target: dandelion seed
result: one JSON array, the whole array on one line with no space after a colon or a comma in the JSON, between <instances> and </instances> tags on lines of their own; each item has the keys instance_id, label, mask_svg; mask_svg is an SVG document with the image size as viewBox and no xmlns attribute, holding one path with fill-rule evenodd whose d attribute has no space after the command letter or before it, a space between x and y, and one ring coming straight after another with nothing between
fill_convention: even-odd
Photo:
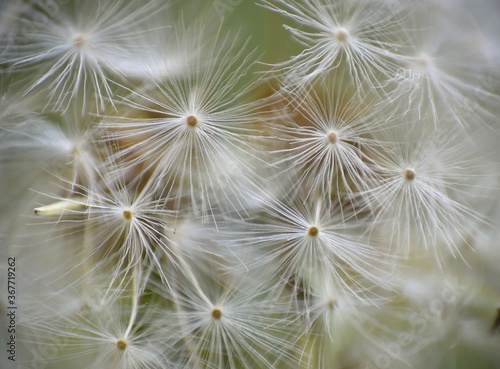
<instances>
[{"instance_id":1,"label":"dandelion seed","mask_svg":"<svg viewBox=\"0 0 500 369\"><path fill-rule=\"evenodd\" d=\"M399 71L396 75L394 87L389 96L397 110L412 116L413 120L421 122L426 117L437 129L477 128L490 125L495 119L493 111L500 102L500 96L494 91L498 76L492 71L490 62L476 51L473 44L467 42L463 35L464 21L454 24L453 16L447 17L447 21L443 23L443 10L436 9L430 12L419 8L409 20L405 52L405 56L401 59Z\"/></svg>"},{"instance_id":2,"label":"dandelion seed","mask_svg":"<svg viewBox=\"0 0 500 369\"><path fill-rule=\"evenodd\" d=\"M250 281L238 280L233 277L220 279L212 272L207 276L198 270L196 278L187 279L185 275L178 279L173 298L177 310L170 313L165 321L166 332L176 332L178 342L175 346L186 357L182 367L213 368L248 369L261 368L276 368L279 364L294 366L298 363L298 351L293 340L289 340L293 333L283 318L288 310L286 306L274 305L264 298L266 290ZM161 295L171 298L169 291L163 292L164 286L156 285L151 288Z\"/></svg>"},{"instance_id":3,"label":"dandelion seed","mask_svg":"<svg viewBox=\"0 0 500 369\"><path fill-rule=\"evenodd\" d=\"M475 187L479 185L478 180L487 173L481 174L480 164L474 162L474 156L469 154L474 150L475 144L470 138L455 131L438 132L440 139L435 139L436 131L423 125L420 131L411 130L406 132L406 139L381 155L377 160L380 167L381 182L361 196L369 203L375 204L377 217L382 223L388 222L383 229L390 229L389 235L396 247L408 257L415 248L422 247L432 252L438 261L444 261L448 252L455 257L461 257L460 246L466 244L467 234L473 228L473 224L482 223L481 216L468 206L467 198L471 196ZM467 142L469 149L467 158L454 146L458 142ZM390 136L389 141L396 143L398 138Z\"/></svg>"},{"instance_id":4,"label":"dandelion seed","mask_svg":"<svg viewBox=\"0 0 500 369\"><path fill-rule=\"evenodd\" d=\"M242 62L238 61L246 48L225 39L221 41L215 41L206 55L199 55L188 68L188 76L171 76L156 84L145 92L134 94L122 102L128 107L153 114L155 118L122 119L118 122L111 120L104 123L106 139L112 142L132 142L112 155L125 171L141 164L143 171L151 171L154 178L151 182L152 190L169 197L176 197L179 211L181 201L189 203L193 213L205 218L212 217L215 210L244 212L245 206L258 190L259 177L255 168L248 164L250 159L256 159L260 166L266 163L257 159L257 152L253 146L254 132L253 126L258 117L258 108L261 102L251 103L240 102L246 89L242 91L237 88L241 76L247 73L251 65L251 54L247 55Z\"/></svg>"},{"instance_id":5,"label":"dandelion seed","mask_svg":"<svg viewBox=\"0 0 500 369\"><path fill-rule=\"evenodd\" d=\"M311 294L305 304L303 314L305 325L303 332L304 338L308 344L303 347L303 357L309 366L321 369L330 368L332 361L337 355L331 351L338 350L344 352L349 351L354 345L354 349L359 349L357 335L363 336L362 342L371 342L376 341L378 346L382 332L388 332L387 328L382 327L383 323L377 322L370 314L372 309L376 311L380 309L374 301L361 299L354 301L337 288L332 280L318 276ZM373 334L368 327L377 332Z\"/></svg>"},{"instance_id":6,"label":"dandelion seed","mask_svg":"<svg viewBox=\"0 0 500 369\"><path fill-rule=\"evenodd\" d=\"M68 199L56 202L52 204L46 206L38 207L34 209L34 215L54 216L58 216L62 215L66 211L76 211L76 212L84 210L84 201L83 203L84 198L82 197L75 199Z\"/></svg>"},{"instance_id":7,"label":"dandelion seed","mask_svg":"<svg viewBox=\"0 0 500 369\"><path fill-rule=\"evenodd\" d=\"M64 111L77 101L82 101L82 113L92 106L101 111L105 109L105 104L110 100L114 93L108 78L124 79L124 75L116 68L113 62L116 58L132 60L136 53L141 53L145 46L139 43L138 36L146 32L144 27L156 11L161 10L161 3L154 1L142 4L120 0L100 0L96 3L79 3L80 9L74 10L75 4L60 4L55 7L46 2L38 1L16 16L16 47L11 54L6 57L3 64L15 71L36 71L26 78L28 86L25 93L45 91L47 100L46 107Z\"/></svg>"},{"instance_id":8,"label":"dandelion seed","mask_svg":"<svg viewBox=\"0 0 500 369\"><path fill-rule=\"evenodd\" d=\"M277 168L283 168L280 174L289 176L291 188L296 191L306 188L310 190L307 196L333 197L354 199L353 195L356 191L366 189L374 179L375 173L371 167L371 154L379 144L373 137L376 132L386 129L390 123L375 109L369 112L370 101L359 102L353 98L345 98L339 86L338 90L333 88L325 90L324 99L314 93L296 98L292 97L291 102L297 113L297 118L282 127L275 128L279 137L289 146L275 151L276 159L273 163Z\"/></svg>"},{"instance_id":9,"label":"dandelion seed","mask_svg":"<svg viewBox=\"0 0 500 369\"><path fill-rule=\"evenodd\" d=\"M231 237L228 247L236 249L253 250L251 254L243 259L245 267L271 285L270 289L280 297L289 287L289 282L293 281L291 287L295 292L302 288L306 296L312 293L314 282L318 275L334 284L338 290L354 299L363 298L370 294L369 290L375 286L382 288L386 287L390 267L384 264L384 253L356 235L357 220L356 215L344 209L340 211L340 204L310 199L306 200L299 196L284 203L270 200L263 208L264 215L259 218L257 223L245 222L245 226L249 228L248 232L243 229Z\"/></svg>"},{"instance_id":10,"label":"dandelion seed","mask_svg":"<svg viewBox=\"0 0 500 369\"><path fill-rule=\"evenodd\" d=\"M21 209L32 208L40 199L35 199L36 193L54 193L54 180L60 178L64 184L66 193L62 196L64 201L52 207L45 203L41 206L36 206L38 215L49 214L53 217L65 207L71 208L70 202L65 202L70 198L79 197L71 190L77 185L90 185L96 177L95 169L99 160L98 155L99 147L93 143L92 117L72 113L43 115L31 113L27 110L21 113L16 112L17 107L9 104L5 108L0 129L0 164L2 168L2 190L10 192L10 196L0 200L2 208L12 207L17 212ZM55 199L51 202L56 202L62 199Z\"/></svg>"},{"instance_id":11,"label":"dandelion seed","mask_svg":"<svg viewBox=\"0 0 500 369\"><path fill-rule=\"evenodd\" d=\"M369 86L370 92L379 88L395 73L400 57L398 53L399 33L404 32L400 17L405 11L405 7L400 4L399 8L391 7L386 1L373 1L357 0L348 2L316 0L306 2L297 0L289 1L280 0L274 2L263 0L263 6L271 10L284 15L292 21L294 25L285 27L304 48L301 53L275 67L284 73L286 87L295 89L300 93L315 83L322 83L328 75L345 73L346 78L350 78L361 96L365 93L364 87Z\"/></svg>"},{"instance_id":12,"label":"dandelion seed","mask_svg":"<svg viewBox=\"0 0 500 369\"><path fill-rule=\"evenodd\" d=\"M93 247L88 256L99 265L109 264L108 268L115 268L116 279L122 273L136 273L141 264L145 261L162 276L163 280L168 284L167 277L162 272L161 260L167 258L172 265L178 263L176 253L166 238L166 229L165 216L169 214L168 210L163 209L163 200L155 200L153 194L146 192L133 193L132 188L124 186L119 180L115 183L109 183L103 192L93 191L89 192L86 225L92 233Z\"/></svg>"},{"instance_id":13,"label":"dandelion seed","mask_svg":"<svg viewBox=\"0 0 500 369\"><path fill-rule=\"evenodd\" d=\"M162 263L168 262L175 267L180 251L166 239L166 217L173 213L164 207L167 199L157 199L155 193L126 183L122 172L115 166L107 163L95 168L99 179L90 187L71 184L72 190L80 201L76 201L75 198L61 199L50 206L36 208L41 214L57 216L55 220L49 223L54 229L81 236L79 251L76 256L66 262L74 268L82 269L81 281L84 281L90 273L101 270L112 270L112 276L109 281L109 286L116 288L133 276L143 276L155 270L168 286L168 278L163 272ZM143 268L143 263L147 263L148 268ZM53 194L54 200L59 197ZM139 290L145 286L137 286Z\"/></svg>"},{"instance_id":14,"label":"dandelion seed","mask_svg":"<svg viewBox=\"0 0 500 369\"><path fill-rule=\"evenodd\" d=\"M138 296L114 295L89 299L89 304L74 313L48 323L42 320L34 323L31 328L40 345L39 350L49 350L52 341L63 342L58 348L55 355L51 355L51 364L64 363L68 361L82 363L87 368L136 369L175 367L174 360L168 357L169 353L173 353L168 339L160 337L158 333L160 329L160 311L152 305L138 305L132 301Z\"/></svg>"}]
</instances>

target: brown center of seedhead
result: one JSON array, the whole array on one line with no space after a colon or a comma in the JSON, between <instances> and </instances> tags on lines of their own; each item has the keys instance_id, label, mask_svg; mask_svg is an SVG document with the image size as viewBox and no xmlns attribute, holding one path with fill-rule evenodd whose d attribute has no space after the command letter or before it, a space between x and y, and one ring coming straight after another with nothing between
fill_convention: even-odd
<instances>
[{"instance_id":1,"label":"brown center of seedhead","mask_svg":"<svg viewBox=\"0 0 500 369\"><path fill-rule=\"evenodd\" d=\"M222 312L220 308L213 308L213 309L211 313L213 319L219 320L222 316Z\"/></svg>"},{"instance_id":2,"label":"brown center of seedhead","mask_svg":"<svg viewBox=\"0 0 500 369\"><path fill-rule=\"evenodd\" d=\"M190 127L195 127L198 123L198 119L193 115L188 115L186 119L186 124Z\"/></svg>"},{"instance_id":3,"label":"brown center of seedhead","mask_svg":"<svg viewBox=\"0 0 500 369\"><path fill-rule=\"evenodd\" d=\"M319 231L319 230L317 226L313 225L308 228L308 235L313 237L318 235Z\"/></svg>"},{"instance_id":4,"label":"brown center of seedhead","mask_svg":"<svg viewBox=\"0 0 500 369\"><path fill-rule=\"evenodd\" d=\"M336 307L336 301L332 299L328 301L328 308L332 310Z\"/></svg>"},{"instance_id":5,"label":"brown center of seedhead","mask_svg":"<svg viewBox=\"0 0 500 369\"><path fill-rule=\"evenodd\" d=\"M346 41L349 36L349 35L348 31L344 28L339 28L336 32L335 36L338 41L342 42Z\"/></svg>"},{"instance_id":6,"label":"brown center of seedhead","mask_svg":"<svg viewBox=\"0 0 500 369\"><path fill-rule=\"evenodd\" d=\"M414 170L410 168L409 168L405 170L404 175L405 179L409 181L413 180L414 179L416 175Z\"/></svg>"},{"instance_id":7,"label":"brown center of seedhead","mask_svg":"<svg viewBox=\"0 0 500 369\"><path fill-rule=\"evenodd\" d=\"M120 350L125 350L127 346L127 342L123 339L118 339L116 343L116 347Z\"/></svg>"},{"instance_id":8,"label":"brown center of seedhead","mask_svg":"<svg viewBox=\"0 0 500 369\"><path fill-rule=\"evenodd\" d=\"M132 211L129 209L124 209L122 215L123 213L123 217L127 220L131 220L132 218Z\"/></svg>"},{"instance_id":9,"label":"brown center of seedhead","mask_svg":"<svg viewBox=\"0 0 500 369\"><path fill-rule=\"evenodd\" d=\"M338 136L336 132L334 131L330 131L327 135L327 140L332 144L336 143L338 139Z\"/></svg>"}]
</instances>

